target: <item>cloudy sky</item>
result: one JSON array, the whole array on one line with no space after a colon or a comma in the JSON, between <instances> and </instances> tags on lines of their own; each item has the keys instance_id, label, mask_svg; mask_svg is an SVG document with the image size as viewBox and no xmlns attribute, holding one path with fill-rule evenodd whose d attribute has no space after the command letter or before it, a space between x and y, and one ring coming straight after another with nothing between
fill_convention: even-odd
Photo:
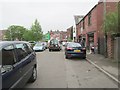
<instances>
[{"instance_id":1,"label":"cloudy sky","mask_svg":"<svg viewBox=\"0 0 120 90\"><path fill-rule=\"evenodd\" d=\"M35 19L38 19L42 27L43 32L45 33L50 30L65 30L71 26L73 25L74 19L73 15L83 15L87 14L90 9L96 4L97 4L99 0L1 0L0 3L0 29L5 29L9 26L14 24L15 25L21 25L27 28L30 28Z\"/></svg>"}]
</instances>

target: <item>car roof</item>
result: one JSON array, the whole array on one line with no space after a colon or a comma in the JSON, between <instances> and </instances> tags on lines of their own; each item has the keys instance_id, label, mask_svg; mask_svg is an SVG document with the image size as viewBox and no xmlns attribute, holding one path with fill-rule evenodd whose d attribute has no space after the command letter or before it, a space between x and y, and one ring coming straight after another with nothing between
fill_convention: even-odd
<instances>
[{"instance_id":1,"label":"car roof","mask_svg":"<svg viewBox=\"0 0 120 90\"><path fill-rule=\"evenodd\" d=\"M4 47L4 46L17 43L29 43L25 41L0 41L0 46Z\"/></svg>"}]
</instances>

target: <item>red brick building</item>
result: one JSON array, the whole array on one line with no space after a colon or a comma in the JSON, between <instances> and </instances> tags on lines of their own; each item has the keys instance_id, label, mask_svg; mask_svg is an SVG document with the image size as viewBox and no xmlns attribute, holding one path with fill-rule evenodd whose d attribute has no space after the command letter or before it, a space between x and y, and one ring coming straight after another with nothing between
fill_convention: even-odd
<instances>
[{"instance_id":1,"label":"red brick building","mask_svg":"<svg viewBox=\"0 0 120 90\"><path fill-rule=\"evenodd\" d=\"M113 45L112 45L113 43L111 37L110 39L110 35L109 34L106 41L105 36L105 35L102 29L102 28L105 12L106 9L106 13L113 11L117 10L116 9L116 3L114 2L110 2L102 3L104 2L100 2L92 8L84 17L76 26L77 32L76 30L77 41L80 42L82 41L80 40L84 40L85 41L85 45L89 50L91 46L94 46L96 51L100 54L104 54L103 55L107 52L109 53L107 53L108 57L114 56L111 54L113 54L112 49L113 49ZM106 42L107 44L107 45L105 44ZM106 5L105 7L103 6Z\"/></svg>"},{"instance_id":2,"label":"red brick building","mask_svg":"<svg viewBox=\"0 0 120 90\"><path fill-rule=\"evenodd\" d=\"M50 34L50 39L58 39L59 41L63 41L67 39L67 32L66 31L62 31L56 30L58 31L52 31L51 29Z\"/></svg>"},{"instance_id":3,"label":"red brick building","mask_svg":"<svg viewBox=\"0 0 120 90\"><path fill-rule=\"evenodd\" d=\"M50 34L50 39L56 39L60 40L60 31L59 30L55 31L52 31L51 29Z\"/></svg>"},{"instance_id":4,"label":"red brick building","mask_svg":"<svg viewBox=\"0 0 120 90\"><path fill-rule=\"evenodd\" d=\"M65 31L61 31L60 34L60 40L63 41L67 41L67 32Z\"/></svg>"},{"instance_id":5,"label":"red brick building","mask_svg":"<svg viewBox=\"0 0 120 90\"><path fill-rule=\"evenodd\" d=\"M72 26L68 28L67 31L67 37L68 41L71 40L73 40L73 26Z\"/></svg>"}]
</instances>

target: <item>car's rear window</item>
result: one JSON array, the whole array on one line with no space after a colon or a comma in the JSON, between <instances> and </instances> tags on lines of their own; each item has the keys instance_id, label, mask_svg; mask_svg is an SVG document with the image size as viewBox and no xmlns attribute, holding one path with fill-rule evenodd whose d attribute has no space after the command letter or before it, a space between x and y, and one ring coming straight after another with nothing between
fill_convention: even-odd
<instances>
[{"instance_id":1,"label":"car's rear window","mask_svg":"<svg viewBox=\"0 0 120 90\"><path fill-rule=\"evenodd\" d=\"M78 43L70 43L69 42L68 47L83 47Z\"/></svg>"},{"instance_id":2,"label":"car's rear window","mask_svg":"<svg viewBox=\"0 0 120 90\"><path fill-rule=\"evenodd\" d=\"M59 43L58 40L52 40L51 39L50 44L58 44Z\"/></svg>"}]
</instances>

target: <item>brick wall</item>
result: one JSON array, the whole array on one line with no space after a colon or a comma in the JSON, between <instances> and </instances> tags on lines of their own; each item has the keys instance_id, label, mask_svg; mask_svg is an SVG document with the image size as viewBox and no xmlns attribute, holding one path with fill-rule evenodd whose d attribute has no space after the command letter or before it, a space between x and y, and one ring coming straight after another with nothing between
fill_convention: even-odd
<instances>
[{"instance_id":1,"label":"brick wall","mask_svg":"<svg viewBox=\"0 0 120 90\"><path fill-rule=\"evenodd\" d=\"M107 39L107 46L108 58L114 58L114 54L113 56L114 50L113 52L114 45L114 41L110 34L108 34Z\"/></svg>"},{"instance_id":2,"label":"brick wall","mask_svg":"<svg viewBox=\"0 0 120 90\"><path fill-rule=\"evenodd\" d=\"M100 54L103 54L104 56L105 52L105 34L104 34L102 26L103 26L104 14L104 3L99 3L97 6L97 22L98 36L100 42L99 43L99 48L98 46ZM114 52L112 51L114 51L113 48L114 45L113 40L110 35L108 36L107 37L107 54L109 58L113 58L113 56ZM106 2L106 13L111 12L117 10L116 7L116 2Z\"/></svg>"},{"instance_id":3,"label":"brick wall","mask_svg":"<svg viewBox=\"0 0 120 90\"><path fill-rule=\"evenodd\" d=\"M77 39L79 39L80 33L81 32L80 27L80 23L76 25L76 35Z\"/></svg>"},{"instance_id":4,"label":"brick wall","mask_svg":"<svg viewBox=\"0 0 120 90\"><path fill-rule=\"evenodd\" d=\"M61 31L60 34L61 38L60 36L61 41L65 40L67 35L67 32L63 31Z\"/></svg>"},{"instance_id":5,"label":"brick wall","mask_svg":"<svg viewBox=\"0 0 120 90\"><path fill-rule=\"evenodd\" d=\"M67 38L73 39L73 26L69 28L67 30Z\"/></svg>"},{"instance_id":6,"label":"brick wall","mask_svg":"<svg viewBox=\"0 0 120 90\"><path fill-rule=\"evenodd\" d=\"M97 9L95 5L88 14L85 14L87 15L83 18L85 19L82 19L82 21L76 26L77 28L77 37L82 34L82 36L86 36L86 45L89 46L88 39L88 35L85 35L91 32L95 32L94 35L94 46L97 46L97 38L98 40L97 35ZM92 24L88 25L88 16L90 12L91 14L91 23ZM84 20L85 25L85 29L84 27L83 32L81 32L80 28L83 27L83 20Z\"/></svg>"}]
</instances>

